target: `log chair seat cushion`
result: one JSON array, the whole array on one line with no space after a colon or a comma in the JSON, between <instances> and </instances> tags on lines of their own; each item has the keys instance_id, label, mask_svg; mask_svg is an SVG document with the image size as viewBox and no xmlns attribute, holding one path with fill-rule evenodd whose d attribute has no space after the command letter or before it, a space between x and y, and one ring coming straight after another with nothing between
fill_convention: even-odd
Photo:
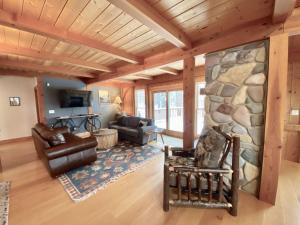
<instances>
[{"instance_id":1,"label":"log chair seat cushion","mask_svg":"<svg viewBox=\"0 0 300 225\"><path fill-rule=\"evenodd\" d=\"M197 166L201 168L218 168L219 166L219 162L222 155L224 148L225 143L226 145L226 138L221 134L215 130L211 128L203 132L199 138L195 151L194 156L197 162Z\"/></svg>"}]
</instances>

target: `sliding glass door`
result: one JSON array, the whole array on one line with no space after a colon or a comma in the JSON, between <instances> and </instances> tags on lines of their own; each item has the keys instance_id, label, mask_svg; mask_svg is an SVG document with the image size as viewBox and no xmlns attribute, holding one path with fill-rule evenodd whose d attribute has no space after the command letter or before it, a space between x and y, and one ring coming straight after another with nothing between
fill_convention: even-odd
<instances>
[{"instance_id":1,"label":"sliding glass door","mask_svg":"<svg viewBox=\"0 0 300 225\"><path fill-rule=\"evenodd\" d=\"M168 92L168 129L172 131L183 132L183 91L181 90L177 90L179 91L172 91Z\"/></svg>"},{"instance_id":2,"label":"sliding glass door","mask_svg":"<svg viewBox=\"0 0 300 225\"><path fill-rule=\"evenodd\" d=\"M155 123L156 126L160 128L166 129L166 131L183 132L183 91L181 90L175 90L173 91L168 91L154 92L153 95L153 116Z\"/></svg>"},{"instance_id":3,"label":"sliding glass door","mask_svg":"<svg viewBox=\"0 0 300 225\"><path fill-rule=\"evenodd\" d=\"M167 127L167 93L165 92L157 92L153 94L153 106L154 113L153 111L154 117L155 125L160 128L166 129Z\"/></svg>"}]
</instances>

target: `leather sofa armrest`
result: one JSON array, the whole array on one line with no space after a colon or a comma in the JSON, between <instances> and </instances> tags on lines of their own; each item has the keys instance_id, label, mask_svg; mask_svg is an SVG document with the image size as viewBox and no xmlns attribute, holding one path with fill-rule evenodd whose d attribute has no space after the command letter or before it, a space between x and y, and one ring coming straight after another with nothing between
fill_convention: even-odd
<instances>
[{"instance_id":1,"label":"leather sofa armrest","mask_svg":"<svg viewBox=\"0 0 300 225\"><path fill-rule=\"evenodd\" d=\"M138 130L139 134L145 134L145 133L150 131L150 132L155 129L155 126L145 126L141 127L138 127Z\"/></svg>"},{"instance_id":2,"label":"leather sofa armrest","mask_svg":"<svg viewBox=\"0 0 300 225\"><path fill-rule=\"evenodd\" d=\"M55 128L50 129L54 131L55 131L55 132L63 134L68 133L70 133L70 131L69 127L59 127Z\"/></svg>"},{"instance_id":3,"label":"leather sofa armrest","mask_svg":"<svg viewBox=\"0 0 300 225\"><path fill-rule=\"evenodd\" d=\"M87 149L96 147L98 143L96 137L92 136L91 137L79 139L78 140L63 144L52 147L45 150L45 154L48 159L48 160L60 157L78 152L82 151Z\"/></svg>"}]
</instances>

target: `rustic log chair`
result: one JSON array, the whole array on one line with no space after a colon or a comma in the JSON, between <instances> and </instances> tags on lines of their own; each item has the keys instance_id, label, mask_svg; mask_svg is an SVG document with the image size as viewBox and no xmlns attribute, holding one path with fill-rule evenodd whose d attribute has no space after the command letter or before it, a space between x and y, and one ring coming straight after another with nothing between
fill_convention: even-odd
<instances>
[{"instance_id":1,"label":"rustic log chair","mask_svg":"<svg viewBox=\"0 0 300 225\"><path fill-rule=\"evenodd\" d=\"M221 208L228 209L231 215L237 216L237 212L239 177L239 155L240 141L239 137L233 137L221 131L219 127L213 127L216 131L224 136L226 140L223 151L218 164L218 168L199 168L194 157L195 149L185 150L181 148L171 148L165 146L164 180L164 188L163 207L164 211L168 211L170 206L180 206L206 208ZM232 165L231 169L223 168L223 165L230 151L232 151ZM223 178L224 175L231 176L231 185L225 185ZM177 178L175 186L170 184L170 176L173 172ZM174 158L187 159L186 163L174 163ZM172 151L172 156L169 156L169 151ZM186 181L184 185L182 185L182 180Z\"/></svg>"}]
</instances>

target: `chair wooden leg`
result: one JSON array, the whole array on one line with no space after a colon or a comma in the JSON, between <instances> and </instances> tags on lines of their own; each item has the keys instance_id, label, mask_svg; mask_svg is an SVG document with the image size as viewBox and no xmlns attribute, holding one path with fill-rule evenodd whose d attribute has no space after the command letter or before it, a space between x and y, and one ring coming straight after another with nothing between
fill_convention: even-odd
<instances>
[{"instance_id":1,"label":"chair wooden leg","mask_svg":"<svg viewBox=\"0 0 300 225\"><path fill-rule=\"evenodd\" d=\"M231 188L232 197L231 199L232 209L231 207L230 214L233 216L237 216L238 204L238 197L239 179L239 157L240 141L239 137L234 137L233 140L233 149L232 166L233 170Z\"/></svg>"},{"instance_id":2,"label":"chair wooden leg","mask_svg":"<svg viewBox=\"0 0 300 225\"><path fill-rule=\"evenodd\" d=\"M163 198L163 209L165 212L169 211L169 169L167 165L164 165L164 181Z\"/></svg>"}]
</instances>

